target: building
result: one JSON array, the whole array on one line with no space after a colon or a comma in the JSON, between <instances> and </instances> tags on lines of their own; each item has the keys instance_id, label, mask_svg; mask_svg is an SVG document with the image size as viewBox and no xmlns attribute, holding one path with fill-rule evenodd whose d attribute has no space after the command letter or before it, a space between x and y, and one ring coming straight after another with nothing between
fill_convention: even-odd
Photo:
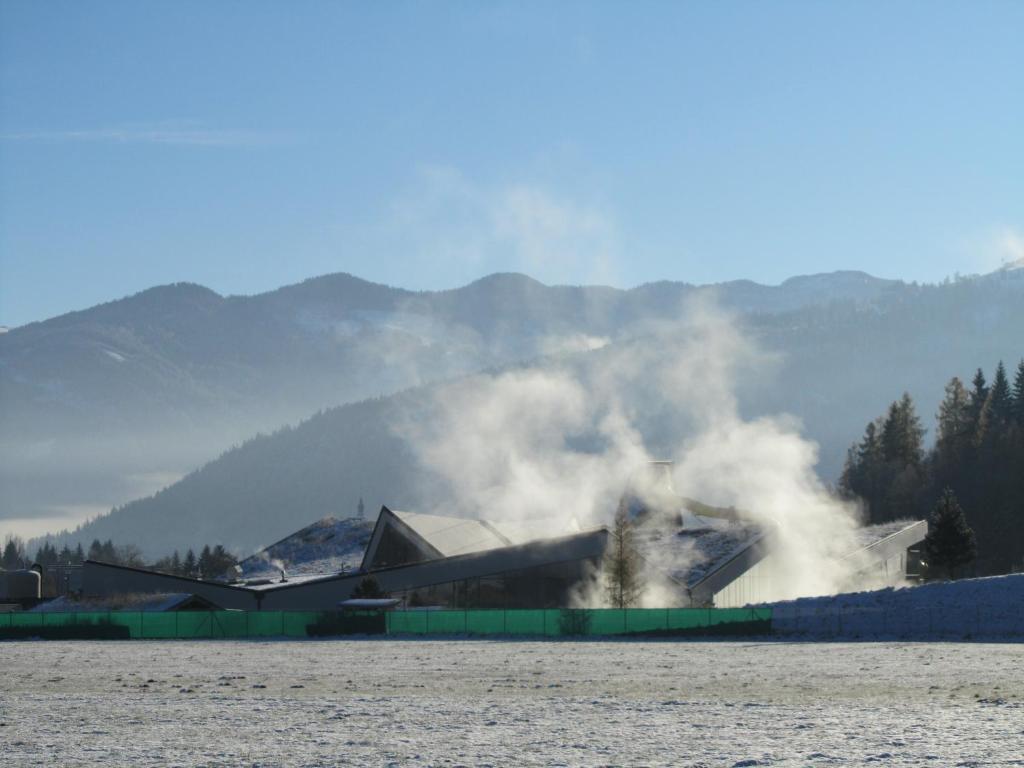
<instances>
[{"instance_id":1,"label":"building","mask_svg":"<svg viewBox=\"0 0 1024 768\"><path fill-rule=\"evenodd\" d=\"M175 576L144 569L88 561L83 568L83 595L87 598L125 594L191 594L218 608L252 610L332 610L349 598L367 576L404 607L497 608L567 607L576 603L584 592L597 586L596 576L610 536L606 528L565 532L540 521L505 524L488 521L395 511L382 507L358 566L338 573L280 573L226 583ZM716 508L683 499L659 522L650 510L636 505L634 512L640 553L648 579L659 582L658 605L731 607L773 599L777 586L772 583L773 559L780 557L773 543L778 531L742 518L735 510ZM858 570L858 589L901 583L907 573L908 551L919 545L928 529L925 521L908 521L861 529L858 542L846 556Z\"/></svg>"},{"instance_id":2,"label":"building","mask_svg":"<svg viewBox=\"0 0 1024 768\"><path fill-rule=\"evenodd\" d=\"M325 517L242 562L241 578L229 583L174 576L143 569L87 561L83 568L82 591L85 597L149 593L189 593L219 608L253 610L333 610L370 578L376 590L399 600L401 607L496 608L557 608L595 602L602 594L598 576L610 536L605 526L583 531L572 520L530 519L508 522L396 511L383 506L371 530L362 519L340 520ZM634 474L618 508L631 519L649 607L735 607L793 596L791 584L779 582L786 565L778 526L731 508L714 507L676 494L669 462L654 462ZM925 521L902 521L860 529L837 559L852 591L902 583L928 530ZM832 569L835 557L820 557L816 561Z\"/></svg>"},{"instance_id":3,"label":"building","mask_svg":"<svg viewBox=\"0 0 1024 768\"><path fill-rule=\"evenodd\" d=\"M604 528L533 539L519 526L506 526L470 519L396 512L384 507L379 514L359 569L340 573L259 578L223 583L166 574L146 569L87 561L83 567L83 594L86 598L122 594L189 592L220 608L251 610L332 610L349 598L366 577L371 575L380 588L410 607L419 605L486 608L558 607L570 604L572 591L593 575L604 552L609 534Z\"/></svg>"}]
</instances>

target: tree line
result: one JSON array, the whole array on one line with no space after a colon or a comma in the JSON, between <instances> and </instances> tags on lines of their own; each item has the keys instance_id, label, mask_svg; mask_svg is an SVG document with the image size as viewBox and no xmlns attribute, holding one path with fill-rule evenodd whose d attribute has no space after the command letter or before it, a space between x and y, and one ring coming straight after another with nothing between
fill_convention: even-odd
<instances>
[{"instance_id":1,"label":"tree line","mask_svg":"<svg viewBox=\"0 0 1024 768\"><path fill-rule=\"evenodd\" d=\"M204 546L198 556L190 548L183 557L176 549L170 556L162 557L150 565L146 563L138 547L131 544L115 545L111 539L104 541L95 538L86 551L80 543L73 550L66 544L59 550L49 542L44 542L37 550L34 558L27 555L24 539L9 534L6 538L0 560L0 566L5 570L18 570L38 564L46 568L61 565L81 565L86 559L117 565L142 568L147 567L169 574L197 578L214 579L232 575L238 559L221 545Z\"/></svg>"},{"instance_id":2,"label":"tree line","mask_svg":"<svg viewBox=\"0 0 1024 768\"><path fill-rule=\"evenodd\" d=\"M990 383L979 368L968 387L956 376L945 386L945 396L937 411L935 441L928 451L924 446L925 431L909 393L891 404L886 414L868 424L861 440L850 447L838 488L843 496L862 500L869 523L932 515L934 524L955 507L960 507L976 539L976 573L995 574L1024 570L1024 359L1017 367L1012 385L1002 361L998 363Z\"/></svg>"},{"instance_id":3,"label":"tree line","mask_svg":"<svg viewBox=\"0 0 1024 768\"><path fill-rule=\"evenodd\" d=\"M0 560L0 566L5 570L16 570L28 568L37 563L45 568L58 565L80 565L87 557L80 543L74 550L66 544L59 550L51 543L45 542L37 550L34 557L29 557L24 540L18 536L7 535Z\"/></svg>"},{"instance_id":4,"label":"tree line","mask_svg":"<svg viewBox=\"0 0 1024 768\"><path fill-rule=\"evenodd\" d=\"M197 557L193 549L189 548L183 558L176 549L170 556L161 557L151 566L155 570L170 574L194 578L215 579L234 576L234 570L239 561L233 554L228 552L222 545L218 544L211 548L209 545L204 546Z\"/></svg>"}]
</instances>

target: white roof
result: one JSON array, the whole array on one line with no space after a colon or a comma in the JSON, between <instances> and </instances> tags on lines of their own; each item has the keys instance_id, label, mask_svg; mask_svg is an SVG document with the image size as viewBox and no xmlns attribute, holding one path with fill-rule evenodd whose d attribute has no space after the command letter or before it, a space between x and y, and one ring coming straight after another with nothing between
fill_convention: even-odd
<instances>
[{"instance_id":1,"label":"white roof","mask_svg":"<svg viewBox=\"0 0 1024 768\"><path fill-rule=\"evenodd\" d=\"M479 520L397 511L391 511L399 520L409 527L445 557L506 547L515 543L494 526L483 521Z\"/></svg>"},{"instance_id":2,"label":"white roof","mask_svg":"<svg viewBox=\"0 0 1024 768\"><path fill-rule=\"evenodd\" d=\"M546 518L528 518L516 521L493 521L391 510L395 516L445 557L484 551L523 544L543 539L552 538L578 533L582 530L575 520L568 522Z\"/></svg>"}]
</instances>

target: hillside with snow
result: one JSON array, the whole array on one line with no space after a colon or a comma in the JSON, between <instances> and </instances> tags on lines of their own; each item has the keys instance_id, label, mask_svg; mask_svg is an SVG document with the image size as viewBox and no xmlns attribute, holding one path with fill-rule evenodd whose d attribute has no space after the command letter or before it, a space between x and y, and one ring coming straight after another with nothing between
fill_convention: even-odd
<instances>
[{"instance_id":1,"label":"hillside with snow","mask_svg":"<svg viewBox=\"0 0 1024 768\"><path fill-rule=\"evenodd\" d=\"M282 570L291 575L317 575L342 573L358 568L374 526L373 521L356 518L339 519L327 517L312 524L257 552L239 563L244 579L276 578Z\"/></svg>"}]
</instances>

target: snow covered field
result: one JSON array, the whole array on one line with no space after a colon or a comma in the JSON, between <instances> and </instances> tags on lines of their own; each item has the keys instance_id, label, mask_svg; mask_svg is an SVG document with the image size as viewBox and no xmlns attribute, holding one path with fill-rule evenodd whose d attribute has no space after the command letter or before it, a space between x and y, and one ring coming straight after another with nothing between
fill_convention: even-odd
<instances>
[{"instance_id":1,"label":"snow covered field","mask_svg":"<svg viewBox=\"0 0 1024 768\"><path fill-rule=\"evenodd\" d=\"M325 641L0 642L0 763L5 766L166 766L490 765L494 766L617 765L726 766L928 765L943 766L1024 765L1024 644L984 644L566 641L331 640Z\"/></svg>"}]
</instances>

